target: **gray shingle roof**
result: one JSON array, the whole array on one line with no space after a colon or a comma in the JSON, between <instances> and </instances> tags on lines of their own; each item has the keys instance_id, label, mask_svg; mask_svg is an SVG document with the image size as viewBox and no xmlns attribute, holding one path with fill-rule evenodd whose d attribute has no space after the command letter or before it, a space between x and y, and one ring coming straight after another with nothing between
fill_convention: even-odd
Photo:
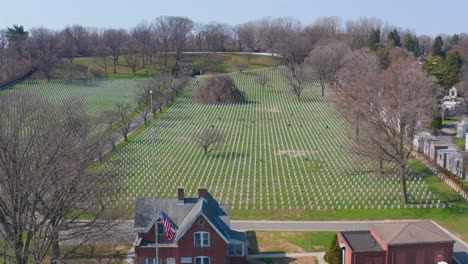
<instances>
[{"instance_id":1,"label":"gray shingle roof","mask_svg":"<svg viewBox=\"0 0 468 264\"><path fill-rule=\"evenodd\" d=\"M227 243L241 243L246 241L245 233L231 230L229 224L229 215L228 206L220 206L209 193L207 199L189 198L185 198L183 204L178 204L178 199L155 199L141 198L137 200L135 211L134 227L134 231L139 232L147 232L151 227L154 222L155 216L159 216L160 209L164 211L170 219L176 232L174 240L176 243L186 233L200 215L203 215L206 219Z\"/></svg>"},{"instance_id":2,"label":"gray shingle roof","mask_svg":"<svg viewBox=\"0 0 468 264\"><path fill-rule=\"evenodd\" d=\"M375 224L371 226L378 235L389 245L418 244L436 243L451 242L455 241L451 238L433 223L430 221L419 221L421 222L399 223L389 223Z\"/></svg>"}]
</instances>

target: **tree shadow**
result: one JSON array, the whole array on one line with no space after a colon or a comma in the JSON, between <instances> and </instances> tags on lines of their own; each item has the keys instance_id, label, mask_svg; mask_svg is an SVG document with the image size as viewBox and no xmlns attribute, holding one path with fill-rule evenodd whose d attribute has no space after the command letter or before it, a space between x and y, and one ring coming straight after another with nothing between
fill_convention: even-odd
<instances>
[{"instance_id":1,"label":"tree shadow","mask_svg":"<svg viewBox=\"0 0 468 264\"><path fill-rule=\"evenodd\" d=\"M210 156L216 159L234 158L243 158L248 157L249 154L244 153L232 152L221 152L223 153L219 153L213 154Z\"/></svg>"}]
</instances>

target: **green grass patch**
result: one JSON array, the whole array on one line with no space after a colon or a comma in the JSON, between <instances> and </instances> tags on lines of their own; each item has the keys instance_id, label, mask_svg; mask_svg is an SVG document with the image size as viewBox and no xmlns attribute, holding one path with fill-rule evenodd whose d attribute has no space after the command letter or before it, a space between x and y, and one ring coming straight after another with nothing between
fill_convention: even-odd
<instances>
[{"instance_id":1,"label":"green grass patch","mask_svg":"<svg viewBox=\"0 0 468 264\"><path fill-rule=\"evenodd\" d=\"M270 253L278 253L283 252L290 253L313 252L324 252L329 247L336 232L319 232L321 231L300 232L265 231L247 231L247 237L249 244L249 254Z\"/></svg>"},{"instance_id":2,"label":"green grass patch","mask_svg":"<svg viewBox=\"0 0 468 264\"><path fill-rule=\"evenodd\" d=\"M460 138L456 136L453 137L453 141L457 146L457 147L461 149L461 150L465 150L465 142L466 142L465 138Z\"/></svg>"}]
</instances>

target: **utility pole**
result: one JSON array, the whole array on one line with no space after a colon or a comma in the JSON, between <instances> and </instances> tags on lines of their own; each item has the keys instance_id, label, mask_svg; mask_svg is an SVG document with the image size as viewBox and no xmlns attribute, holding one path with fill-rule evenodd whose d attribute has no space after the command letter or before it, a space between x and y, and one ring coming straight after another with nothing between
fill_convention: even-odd
<instances>
[{"instance_id":1,"label":"utility pole","mask_svg":"<svg viewBox=\"0 0 468 264\"><path fill-rule=\"evenodd\" d=\"M151 124L151 137L152 141L153 157L153 173L154 195L154 202L155 222L154 221L155 229L155 252L156 264L161 264L159 261L158 235L158 222L157 220L160 214L157 210L157 206L156 202L157 196L157 190L156 169L156 150L154 124L155 116L153 113L153 120ZM151 89L150 92L151 112L154 113L153 104L153 92Z\"/></svg>"}]
</instances>

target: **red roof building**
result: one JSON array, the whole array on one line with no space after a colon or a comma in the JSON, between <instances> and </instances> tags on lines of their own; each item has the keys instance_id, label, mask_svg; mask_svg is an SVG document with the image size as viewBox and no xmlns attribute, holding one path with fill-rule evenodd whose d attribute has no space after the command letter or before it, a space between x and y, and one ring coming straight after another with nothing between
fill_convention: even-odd
<instances>
[{"instance_id":1,"label":"red roof building","mask_svg":"<svg viewBox=\"0 0 468 264\"><path fill-rule=\"evenodd\" d=\"M452 263L453 246L454 241L431 221L423 221L419 222L373 224L369 231L350 231L338 232L338 243L342 249L343 263L346 264L433 264Z\"/></svg>"},{"instance_id":2,"label":"red roof building","mask_svg":"<svg viewBox=\"0 0 468 264\"><path fill-rule=\"evenodd\" d=\"M235 264L246 263L247 245L245 232L240 232L230 229L229 211L227 206L220 206L204 187L198 188L198 198L184 198L184 189L179 187L177 199L138 199L136 205L134 231L138 234L134 243L137 264L181 264L185 263L200 264ZM172 239L168 240L167 227L161 221L162 211L167 215L172 233Z\"/></svg>"}]
</instances>

